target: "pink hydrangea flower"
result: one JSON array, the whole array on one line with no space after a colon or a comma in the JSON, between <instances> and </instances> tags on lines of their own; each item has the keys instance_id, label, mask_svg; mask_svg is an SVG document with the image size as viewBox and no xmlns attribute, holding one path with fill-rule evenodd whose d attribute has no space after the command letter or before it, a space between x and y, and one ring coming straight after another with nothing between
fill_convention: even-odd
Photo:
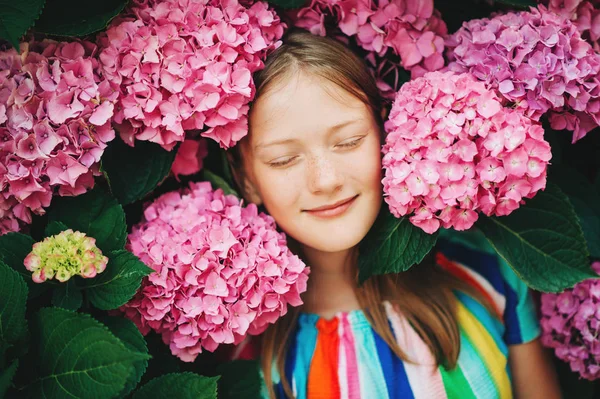
<instances>
[{"instance_id":1,"label":"pink hydrangea flower","mask_svg":"<svg viewBox=\"0 0 600 399\"><path fill-rule=\"evenodd\" d=\"M380 0L376 1L364 0L312 0L306 7L290 12L294 25L308 30L312 33L323 36L327 34L342 40L347 37L369 53L367 60L374 70L384 94L394 93L399 87L399 68L401 67L411 72L412 78L420 76L427 72L441 69L444 65L443 53L444 49L444 37L447 33L447 28L438 11L433 8L433 0ZM390 74L394 83L392 88L382 81ZM332 20L333 26L326 26L325 20ZM391 60L399 57L399 61Z\"/></svg>"},{"instance_id":2,"label":"pink hydrangea flower","mask_svg":"<svg viewBox=\"0 0 600 399\"><path fill-rule=\"evenodd\" d=\"M278 46L285 27L265 2L258 1L246 6L235 0L213 0L205 1L154 0L145 2L134 1L129 13L113 22L99 40L101 46L100 61L113 89L121 95L114 116L121 137L132 146L135 139L155 142L169 150L184 139L186 130L203 130L202 135L214 139L224 148L229 148L247 134L247 120L248 104L255 92L251 74L262 67L267 53Z\"/></svg>"},{"instance_id":3,"label":"pink hydrangea flower","mask_svg":"<svg viewBox=\"0 0 600 399\"><path fill-rule=\"evenodd\" d=\"M96 57L97 50L95 44L88 42L59 42L45 40L41 42L21 43L21 55L12 49L0 53L0 234L17 230L24 224L31 223L32 213L43 214L44 208L49 206L54 193L61 195L80 195L94 185L94 175L99 175L99 162L107 143L115 137L110 121L117 96L103 76Z\"/></svg>"},{"instance_id":4,"label":"pink hydrangea flower","mask_svg":"<svg viewBox=\"0 0 600 399\"><path fill-rule=\"evenodd\" d=\"M180 175L192 175L202 170L203 160L208 154L207 144L205 139L198 139L188 138L179 147L171 169L171 171L177 179Z\"/></svg>"},{"instance_id":5,"label":"pink hydrangea flower","mask_svg":"<svg viewBox=\"0 0 600 399\"><path fill-rule=\"evenodd\" d=\"M527 116L537 120L547 112L552 128L559 130L566 129L573 131L573 142L583 137L592 129L600 124L600 56L581 36L576 26L566 18L548 10L541 4L538 9L532 8L530 12L520 12L498 15L493 18L468 21L454 34L446 40L450 62L447 68L457 72L469 72L495 89L508 101L524 111Z\"/></svg>"},{"instance_id":6,"label":"pink hydrangea flower","mask_svg":"<svg viewBox=\"0 0 600 399\"><path fill-rule=\"evenodd\" d=\"M596 52L600 52L600 0L594 0L589 1L585 0L545 0L539 2L546 5L549 10L571 20L575 25L583 38L591 43Z\"/></svg>"},{"instance_id":7,"label":"pink hydrangea flower","mask_svg":"<svg viewBox=\"0 0 600 399\"><path fill-rule=\"evenodd\" d=\"M547 164L551 157L550 146L543 138L543 128L520 112L501 105L501 99L483 83L468 74L455 74L451 72L430 72L403 85L398 93L385 126L388 133L383 149L384 185L385 199L395 217L411 214L410 221L428 233L436 232L441 226L458 230L469 229L478 218L478 212L498 216L507 215L519 207L524 198L532 198L538 190L545 188Z\"/></svg>"},{"instance_id":8,"label":"pink hydrangea flower","mask_svg":"<svg viewBox=\"0 0 600 399\"><path fill-rule=\"evenodd\" d=\"M541 294L541 308L542 316L541 320L542 334L541 340L544 345L554 349L556 356L560 359L570 364L571 370L580 374L581 377L590 380L596 380L600 378L600 342L598 338L600 334L600 275L599 278L586 280L559 294L545 293ZM600 274L600 261L596 261L591 265L595 272Z\"/></svg>"},{"instance_id":9,"label":"pink hydrangea flower","mask_svg":"<svg viewBox=\"0 0 600 399\"><path fill-rule=\"evenodd\" d=\"M256 204L243 205L235 196L223 194L222 190L212 190L209 182L191 183L190 189L164 194L145 209L143 221L135 227L129 237L128 248L155 272L143 280L141 288L133 299L121 308L127 317L134 321L143 334L153 330L162 335L163 341L169 345L172 353L184 361L193 361L203 348L213 352L222 343L239 343L249 334L260 334L272 323L287 312L288 305L297 306L301 304L300 293L305 291L309 270L301 260L287 248L285 235L277 231L273 218L257 211Z\"/></svg>"}]
</instances>

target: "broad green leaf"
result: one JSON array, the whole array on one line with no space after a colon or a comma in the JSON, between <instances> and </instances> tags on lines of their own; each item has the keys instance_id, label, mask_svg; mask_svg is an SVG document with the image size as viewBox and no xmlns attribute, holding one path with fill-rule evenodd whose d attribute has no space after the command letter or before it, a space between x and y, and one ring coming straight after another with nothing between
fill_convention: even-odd
<instances>
[{"instance_id":1,"label":"broad green leaf","mask_svg":"<svg viewBox=\"0 0 600 399\"><path fill-rule=\"evenodd\" d=\"M82 303L82 294L80 290L76 285L73 277L65 283L60 283L56 285L53 289L52 296L52 305L63 308L69 310L77 310L81 307Z\"/></svg>"},{"instance_id":2,"label":"broad green leaf","mask_svg":"<svg viewBox=\"0 0 600 399\"><path fill-rule=\"evenodd\" d=\"M69 227L64 224L64 223L57 221L51 221L46 227L44 233L46 237L47 237L59 234L63 231L68 230Z\"/></svg>"},{"instance_id":3,"label":"broad green leaf","mask_svg":"<svg viewBox=\"0 0 600 399\"><path fill-rule=\"evenodd\" d=\"M39 16L44 6L45 0L39 0L15 1L13 0L0 0L0 37L7 40L17 49L19 49L19 40L34 23Z\"/></svg>"},{"instance_id":4,"label":"broad green leaf","mask_svg":"<svg viewBox=\"0 0 600 399\"><path fill-rule=\"evenodd\" d=\"M217 399L217 383L218 377L207 377L188 372L178 373L169 374L155 378L144 385L135 392L132 399L161 399L171 397L181 399Z\"/></svg>"},{"instance_id":5,"label":"broad green leaf","mask_svg":"<svg viewBox=\"0 0 600 399\"><path fill-rule=\"evenodd\" d=\"M104 152L102 159L102 168L109 179L111 190L121 204L126 205L142 198L153 190L169 173L176 154L177 150L167 151L157 144L145 141L137 141L134 148L126 144L118 137L111 142Z\"/></svg>"},{"instance_id":6,"label":"broad green leaf","mask_svg":"<svg viewBox=\"0 0 600 399\"><path fill-rule=\"evenodd\" d=\"M414 225L405 217L398 219L391 214L385 204L374 225L359 246L359 280L361 284L371 276L392 273L404 272L414 265L420 263L433 247L437 239L437 234L428 234Z\"/></svg>"},{"instance_id":7,"label":"broad green leaf","mask_svg":"<svg viewBox=\"0 0 600 399\"><path fill-rule=\"evenodd\" d=\"M25 317L25 312L27 297L27 285L18 273L0 260L0 355L7 348L21 339L27 333L27 323Z\"/></svg>"},{"instance_id":8,"label":"broad green leaf","mask_svg":"<svg viewBox=\"0 0 600 399\"><path fill-rule=\"evenodd\" d=\"M549 182L545 190L540 192L523 206L509 215L502 217L480 217L476 225L481 229L490 243L498 253L514 270L518 276L534 289L546 292L560 292L585 279L597 276L591 269L584 237L575 212L566 195L555 185Z\"/></svg>"},{"instance_id":9,"label":"broad green leaf","mask_svg":"<svg viewBox=\"0 0 600 399\"><path fill-rule=\"evenodd\" d=\"M71 229L83 232L96 239L96 245L104 252L122 249L125 244L127 236L125 219L125 215L122 208L116 200L101 188L97 188L85 194L75 197L60 197L55 199L48 213L50 221L60 221Z\"/></svg>"},{"instance_id":10,"label":"broad green leaf","mask_svg":"<svg viewBox=\"0 0 600 399\"><path fill-rule=\"evenodd\" d=\"M261 398L263 386L260 370L260 365L258 361L250 360L237 360L221 364L218 368L217 372L221 375L218 383L219 399L256 398Z\"/></svg>"},{"instance_id":11,"label":"broad green leaf","mask_svg":"<svg viewBox=\"0 0 600 399\"><path fill-rule=\"evenodd\" d=\"M16 359L5 369L0 371L0 398L4 398L7 391L10 387L12 383L13 378L16 372L18 367L19 361L20 360Z\"/></svg>"},{"instance_id":12,"label":"broad green leaf","mask_svg":"<svg viewBox=\"0 0 600 399\"><path fill-rule=\"evenodd\" d=\"M305 0L269 0L269 3L280 7L284 9L288 9L299 8L305 5L308 2Z\"/></svg>"},{"instance_id":13,"label":"broad green leaf","mask_svg":"<svg viewBox=\"0 0 600 399\"><path fill-rule=\"evenodd\" d=\"M204 180L209 181L215 190L219 188L223 190L224 194L229 195L233 195L239 198L239 195L224 179L217 175L207 169L203 169L203 176Z\"/></svg>"},{"instance_id":14,"label":"broad green leaf","mask_svg":"<svg viewBox=\"0 0 600 399\"><path fill-rule=\"evenodd\" d=\"M105 270L94 278L85 280L82 284L82 288L86 291L87 296L93 305L100 309L105 310L115 309L121 306L131 299L140 286L142 278L154 271L148 267L129 251L125 250L119 250L107 254L109 261Z\"/></svg>"},{"instance_id":15,"label":"broad green leaf","mask_svg":"<svg viewBox=\"0 0 600 399\"><path fill-rule=\"evenodd\" d=\"M123 343L110 332L108 328L87 314L73 312L58 308L43 308L33 318L32 328L34 340L31 352L35 358L31 366L31 381L28 387L28 396L42 399L65 398L110 398L122 391L134 370L134 364L140 360L147 359L148 355L129 350Z\"/></svg>"},{"instance_id":16,"label":"broad green leaf","mask_svg":"<svg viewBox=\"0 0 600 399\"><path fill-rule=\"evenodd\" d=\"M129 350L147 355L148 349L144 338L134 323L129 320L122 317L108 316L100 317L101 322L108 327L115 336L120 339ZM124 397L132 391L140 381L142 376L146 370L148 363L148 359L143 359L133 364L134 372L130 374L130 378L127 382L123 390L119 393L118 397Z\"/></svg>"},{"instance_id":17,"label":"broad green leaf","mask_svg":"<svg viewBox=\"0 0 600 399\"><path fill-rule=\"evenodd\" d=\"M128 0L113 0L91 1L83 3L79 0L46 0L46 4L42 13L35 27L36 32L53 35L66 36L84 36L105 29L110 21L123 10Z\"/></svg>"},{"instance_id":18,"label":"broad green leaf","mask_svg":"<svg viewBox=\"0 0 600 399\"><path fill-rule=\"evenodd\" d=\"M551 168L549 175L549 180L557 184L560 188L569 198L579 219L591 256L595 258L600 258L600 195L595 189L594 185L578 172L574 169L562 165L560 168Z\"/></svg>"}]
</instances>

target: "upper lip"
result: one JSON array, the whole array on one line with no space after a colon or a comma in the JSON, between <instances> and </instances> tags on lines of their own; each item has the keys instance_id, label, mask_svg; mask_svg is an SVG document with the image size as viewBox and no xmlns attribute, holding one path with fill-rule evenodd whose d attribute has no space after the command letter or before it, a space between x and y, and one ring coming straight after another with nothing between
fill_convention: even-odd
<instances>
[{"instance_id":1,"label":"upper lip","mask_svg":"<svg viewBox=\"0 0 600 399\"><path fill-rule=\"evenodd\" d=\"M357 195L354 196L350 197L349 197L345 199L341 200L330 205L327 205L310 209L305 210L308 211L321 211L333 209L357 197Z\"/></svg>"}]
</instances>

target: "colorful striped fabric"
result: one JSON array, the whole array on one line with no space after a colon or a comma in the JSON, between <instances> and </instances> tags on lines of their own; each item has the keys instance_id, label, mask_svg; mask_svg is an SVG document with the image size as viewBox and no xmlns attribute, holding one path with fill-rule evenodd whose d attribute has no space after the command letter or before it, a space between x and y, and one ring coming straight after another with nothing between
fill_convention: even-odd
<instances>
[{"instance_id":1,"label":"colorful striped fabric","mask_svg":"<svg viewBox=\"0 0 600 399\"><path fill-rule=\"evenodd\" d=\"M458 242L440 240L437 264L471 284L494 304L494 314L490 314L487 309L470 296L457 292L458 304L457 314L461 332L461 347L457 367L451 370L436 366L434 359L419 336L402 315L388 302L384 303L390 325L399 345L414 362L404 362L398 358L385 342L371 327L362 311L341 312L328 321L315 314L301 313L287 354L285 371L297 399L360 399L413 398L417 399L470 398L512 398L511 379L507 361L508 345L531 341L539 335L539 328L532 301L527 288L504 262L483 244L471 245L474 241ZM279 398L285 398L280 379L274 367L275 390Z\"/></svg>"}]
</instances>

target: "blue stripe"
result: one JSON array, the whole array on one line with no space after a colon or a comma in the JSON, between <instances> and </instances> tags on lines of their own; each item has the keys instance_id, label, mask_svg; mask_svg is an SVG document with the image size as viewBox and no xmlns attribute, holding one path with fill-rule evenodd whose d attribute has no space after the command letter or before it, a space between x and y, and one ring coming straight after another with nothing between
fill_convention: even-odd
<instances>
[{"instance_id":1,"label":"blue stripe","mask_svg":"<svg viewBox=\"0 0 600 399\"><path fill-rule=\"evenodd\" d=\"M289 346L295 348L294 363L291 364L293 377L296 390L296 399L307 399L307 381L314 352L316 345L318 331L316 327L316 323L319 318L317 314L299 314L298 325L296 333L295 341ZM293 380L289 380L291 384Z\"/></svg>"},{"instance_id":2,"label":"blue stripe","mask_svg":"<svg viewBox=\"0 0 600 399\"><path fill-rule=\"evenodd\" d=\"M438 240L437 246L440 251L451 260L457 262L466 267L480 274L502 295L506 295L506 284L500 272L498 256L475 250L460 244L452 243L446 240Z\"/></svg>"},{"instance_id":3,"label":"blue stripe","mask_svg":"<svg viewBox=\"0 0 600 399\"><path fill-rule=\"evenodd\" d=\"M383 371L389 397L389 399L415 399L404 367L403 361L396 355L382 338L373 330L372 332L375 339L379 360ZM391 332L393 328L390 323Z\"/></svg>"}]
</instances>

